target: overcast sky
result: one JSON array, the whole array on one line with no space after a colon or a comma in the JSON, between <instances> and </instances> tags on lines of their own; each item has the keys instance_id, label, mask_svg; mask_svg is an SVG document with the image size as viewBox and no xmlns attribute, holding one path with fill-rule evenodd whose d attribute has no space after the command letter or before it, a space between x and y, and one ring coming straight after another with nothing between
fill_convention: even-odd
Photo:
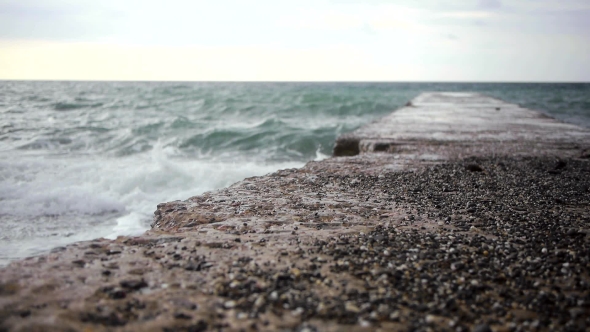
<instances>
[{"instance_id":1,"label":"overcast sky","mask_svg":"<svg viewBox=\"0 0 590 332\"><path fill-rule=\"evenodd\" d=\"M416 0L406 1L362 0L214 0L0 0L0 79L153 80L380 81L590 81L590 0Z\"/></svg>"}]
</instances>

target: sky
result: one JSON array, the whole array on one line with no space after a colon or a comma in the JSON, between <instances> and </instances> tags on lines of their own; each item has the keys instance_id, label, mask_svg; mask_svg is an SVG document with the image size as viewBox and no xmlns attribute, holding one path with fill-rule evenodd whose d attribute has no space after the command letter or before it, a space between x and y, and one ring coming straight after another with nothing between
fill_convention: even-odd
<instances>
[{"instance_id":1,"label":"sky","mask_svg":"<svg viewBox=\"0 0 590 332\"><path fill-rule=\"evenodd\" d=\"M413 0L409 1L359 0L106 0L0 0L0 79L71 80L164 80L187 81L513 81L525 82L590 81L590 0Z\"/></svg>"}]
</instances>

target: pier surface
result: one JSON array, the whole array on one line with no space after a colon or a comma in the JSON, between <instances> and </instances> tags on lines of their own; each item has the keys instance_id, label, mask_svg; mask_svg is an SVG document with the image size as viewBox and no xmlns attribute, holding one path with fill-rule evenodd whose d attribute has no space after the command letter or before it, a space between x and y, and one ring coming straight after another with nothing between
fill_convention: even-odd
<instances>
[{"instance_id":1,"label":"pier surface","mask_svg":"<svg viewBox=\"0 0 590 332\"><path fill-rule=\"evenodd\" d=\"M432 330L436 331L587 330L590 324L590 130L566 124L536 112L486 96L469 93L424 93L394 113L338 138L332 158L260 177L248 178L229 187L179 201L159 204L151 230L139 237L120 237L114 241L99 239L54 249L50 254L15 262L0 270L0 331L209 331L347 331Z\"/></svg>"}]
</instances>

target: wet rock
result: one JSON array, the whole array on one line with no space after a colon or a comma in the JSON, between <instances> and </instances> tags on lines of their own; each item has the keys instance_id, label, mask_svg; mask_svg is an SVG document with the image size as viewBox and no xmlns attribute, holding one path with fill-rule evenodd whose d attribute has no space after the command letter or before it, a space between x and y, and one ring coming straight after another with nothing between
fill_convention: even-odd
<instances>
[{"instance_id":1,"label":"wet rock","mask_svg":"<svg viewBox=\"0 0 590 332\"><path fill-rule=\"evenodd\" d=\"M359 146L360 142L358 138L352 137L340 136L337 140L333 149L333 156L354 156L359 154L360 150Z\"/></svg>"}]
</instances>

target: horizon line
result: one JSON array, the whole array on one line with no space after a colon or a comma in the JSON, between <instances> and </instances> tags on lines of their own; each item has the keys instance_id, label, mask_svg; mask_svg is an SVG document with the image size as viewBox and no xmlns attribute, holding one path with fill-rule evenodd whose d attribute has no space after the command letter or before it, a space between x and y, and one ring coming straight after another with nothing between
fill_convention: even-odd
<instances>
[{"instance_id":1,"label":"horizon line","mask_svg":"<svg viewBox=\"0 0 590 332\"><path fill-rule=\"evenodd\" d=\"M114 79L115 80L93 79L6 79L0 78L2 82L8 81L29 82L96 82L149 83L153 82L162 83L248 83L467 83L490 84L504 84L508 83L515 84L590 84L590 81L523 81L518 80L496 81L485 81L447 80L398 80L352 80L348 81L342 80L274 80L221 80L136 80Z\"/></svg>"}]
</instances>

